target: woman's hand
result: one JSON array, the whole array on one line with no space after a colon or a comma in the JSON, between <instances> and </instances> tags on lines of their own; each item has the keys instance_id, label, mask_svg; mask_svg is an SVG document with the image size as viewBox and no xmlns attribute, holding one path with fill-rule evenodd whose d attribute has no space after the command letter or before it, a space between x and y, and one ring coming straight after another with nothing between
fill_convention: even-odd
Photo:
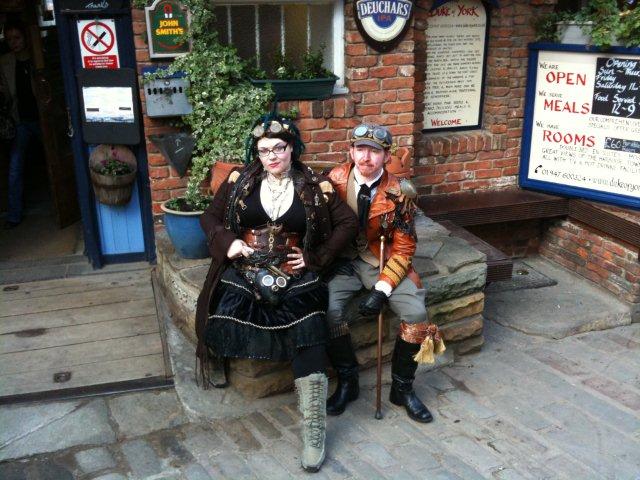
<instances>
[{"instance_id":1,"label":"woman's hand","mask_svg":"<svg viewBox=\"0 0 640 480\"><path fill-rule=\"evenodd\" d=\"M295 270L304 268L306 266L305 263L302 250L298 247L291 247L294 252L287 255L290 259L287 263Z\"/></svg>"},{"instance_id":2,"label":"woman's hand","mask_svg":"<svg viewBox=\"0 0 640 480\"><path fill-rule=\"evenodd\" d=\"M247 257L251 255L254 251L254 249L248 246L244 241L240 239L235 239L231 244L227 252L227 257L230 259L234 259L238 258L242 256Z\"/></svg>"}]
</instances>

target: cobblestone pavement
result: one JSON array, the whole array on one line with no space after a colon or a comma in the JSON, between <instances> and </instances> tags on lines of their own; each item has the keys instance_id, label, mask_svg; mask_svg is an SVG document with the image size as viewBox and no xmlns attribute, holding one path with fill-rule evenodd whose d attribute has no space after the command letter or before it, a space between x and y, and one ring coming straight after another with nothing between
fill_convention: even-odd
<instances>
[{"instance_id":1,"label":"cobblestone pavement","mask_svg":"<svg viewBox=\"0 0 640 480\"><path fill-rule=\"evenodd\" d=\"M368 389L342 416L328 419L327 462L313 478L322 479L544 479L640 479L640 324L586 333L557 340L525 335L488 321L485 325L486 344L481 352L464 357L452 366L424 374L416 383L418 392L434 412L435 422L425 425L414 423L399 409L384 401L384 420L373 420L373 389ZM168 390L37 405L0 408L0 476L3 480L32 479L184 479L191 480L256 478L260 479L311 478L299 468L300 426L293 393L288 404L237 418L190 424L173 390Z\"/></svg>"}]
</instances>

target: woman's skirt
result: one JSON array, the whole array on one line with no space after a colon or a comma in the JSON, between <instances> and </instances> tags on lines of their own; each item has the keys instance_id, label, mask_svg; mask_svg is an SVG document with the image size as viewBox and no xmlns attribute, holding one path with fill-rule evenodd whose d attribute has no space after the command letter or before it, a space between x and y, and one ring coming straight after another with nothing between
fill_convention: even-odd
<instances>
[{"instance_id":1,"label":"woman's skirt","mask_svg":"<svg viewBox=\"0 0 640 480\"><path fill-rule=\"evenodd\" d=\"M292 359L298 348L327 343L328 331L325 318L328 299L328 289L316 273L307 271L297 279L291 277L291 284L279 305L273 306L257 299L252 286L240 271L233 267L228 267L223 273L212 298L212 311L205 332L205 343L219 357L266 359L281 361Z\"/></svg>"}]
</instances>

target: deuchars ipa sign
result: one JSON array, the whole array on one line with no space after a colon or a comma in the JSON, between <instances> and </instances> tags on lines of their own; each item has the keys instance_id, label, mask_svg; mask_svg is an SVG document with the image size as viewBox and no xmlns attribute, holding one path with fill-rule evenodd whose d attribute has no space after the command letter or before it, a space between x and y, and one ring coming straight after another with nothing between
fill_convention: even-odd
<instances>
[{"instance_id":1,"label":"deuchars ipa sign","mask_svg":"<svg viewBox=\"0 0 640 480\"><path fill-rule=\"evenodd\" d=\"M154 58L165 57L174 57L189 52L190 48L190 43L186 36L189 28L189 17L187 9L177 0L156 0L150 7L146 7L145 10L149 42L150 57Z\"/></svg>"},{"instance_id":2,"label":"deuchars ipa sign","mask_svg":"<svg viewBox=\"0 0 640 480\"><path fill-rule=\"evenodd\" d=\"M408 26L412 11L412 2L407 0L358 0L355 4L356 18L358 27L368 44L377 50L382 51L387 51L394 47L401 39Z\"/></svg>"}]
</instances>

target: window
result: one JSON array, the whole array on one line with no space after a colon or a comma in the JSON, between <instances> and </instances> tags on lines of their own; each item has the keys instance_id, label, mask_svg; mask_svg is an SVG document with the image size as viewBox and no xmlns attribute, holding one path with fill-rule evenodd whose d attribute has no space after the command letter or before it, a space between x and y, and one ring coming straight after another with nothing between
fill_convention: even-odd
<instances>
[{"instance_id":1,"label":"window","mask_svg":"<svg viewBox=\"0 0 640 480\"><path fill-rule=\"evenodd\" d=\"M296 3L296 0L278 3L262 3L258 1L248 5L245 0L222 0L213 3L220 42L234 45L242 58L249 59L254 58L258 67L269 71L273 65L274 54L279 51L294 63L308 49L316 50L324 45L325 67L335 73L339 78L336 87L336 93L344 92L344 29L343 4L341 0L312 0L305 3Z\"/></svg>"}]
</instances>

